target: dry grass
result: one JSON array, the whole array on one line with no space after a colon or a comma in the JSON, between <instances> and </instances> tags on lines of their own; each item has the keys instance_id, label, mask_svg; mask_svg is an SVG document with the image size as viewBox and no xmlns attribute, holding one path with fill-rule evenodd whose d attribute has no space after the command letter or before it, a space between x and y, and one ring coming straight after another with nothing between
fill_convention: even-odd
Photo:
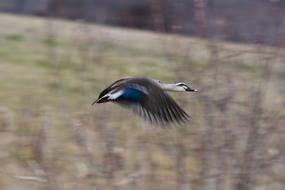
<instances>
[{"instance_id":1,"label":"dry grass","mask_svg":"<svg viewBox=\"0 0 285 190\"><path fill-rule=\"evenodd\" d=\"M170 189L246 189L244 177L251 179L246 183L251 188L284 189L284 160L284 128L285 120L284 49L254 45L234 44L216 41L159 34L56 20L48 21L40 18L22 17L0 14L0 97L1 101L0 114L0 157L2 165L0 175L0 189L9 189ZM91 103L102 89L113 81L126 76L148 76L169 82L182 80L201 91L190 95L172 94L192 117L191 123L184 126L164 129L151 126L127 111L115 105L109 104L91 107Z\"/></svg>"}]
</instances>

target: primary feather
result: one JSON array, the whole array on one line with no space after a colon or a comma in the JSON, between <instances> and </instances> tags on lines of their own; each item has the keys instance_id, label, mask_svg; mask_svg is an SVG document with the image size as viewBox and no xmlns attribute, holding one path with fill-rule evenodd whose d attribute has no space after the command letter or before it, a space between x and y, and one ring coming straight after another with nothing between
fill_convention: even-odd
<instances>
[{"instance_id":1,"label":"primary feather","mask_svg":"<svg viewBox=\"0 0 285 190\"><path fill-rule=\"evenodd\" d=\"M101 92L98 98L95 102L100 103L111 101L118 104L128 108L132 110L136 114L153 123L163 124L174 123L179 123L187 121L189 118L188 114L181 108L178 105L163 89L158 81L148 78L129 78L125 79L122 79L115 82Z\"/></svg>"}]
</instances>

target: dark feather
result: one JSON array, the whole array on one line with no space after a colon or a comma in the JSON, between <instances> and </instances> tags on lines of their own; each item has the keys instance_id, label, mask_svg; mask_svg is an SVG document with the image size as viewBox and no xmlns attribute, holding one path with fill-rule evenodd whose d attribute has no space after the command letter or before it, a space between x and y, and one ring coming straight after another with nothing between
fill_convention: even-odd
<instances>
[{"instance_id":1,"label":"dark feather","mask_svg":"<svg viewBox=\"0 0 285 190\"><path fill-rule=\"evenodd\" d=\"M123 106L131 109L138 115L153 123L163 124L174 123L181 123L187 121L189 118L188 114L180 108L176 102L166 93L163 90L154 80L147 78L131 78L129 79L124 79L117 81L111 85L101 93L99 97L117 88L121 89L127 86L131 86L138 89L142 91L144 97L139 100L135 102L126 100L120 100L120 98L115 102Z\"/></svg>"},{"instance_id":2,"label":"dark feather","mask_svg":"<svg viewBox=\"0 0 285 190\"><path fill-rule=\"evenodd\" d=\"M116 81L109 86L100 93L98 99L99 99L108 93L116 88L126 80L129 80L127 79L121 79L117 81Z\"/></svg>"}]
</instances>

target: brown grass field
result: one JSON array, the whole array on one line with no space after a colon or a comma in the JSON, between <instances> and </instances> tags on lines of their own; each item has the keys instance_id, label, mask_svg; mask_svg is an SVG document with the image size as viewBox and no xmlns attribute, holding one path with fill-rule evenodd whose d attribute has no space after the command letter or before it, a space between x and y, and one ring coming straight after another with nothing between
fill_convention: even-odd
<instances>
[{"instance_id":1,"label":"brown grass field","mask_svg":"<svg viewBox=\"0 0 285 190\"><path fill-rule=\"evenodd\" d=\"M0 164L0 190L35 190L39 189L60 190L130 189L153 190L161 189L166 190L180 189L199 190L285 190L285 64L285 49L258 45L230 43L211 39L200 39L95 25L77 22L0 14ZM147 76L169 82L183 81L200 92L191 94L170 93L191 116L191 121L185 125L165 128L150 125L127 110L113 104L90 106L101 90L115 80L130 76Z\"/></svg>"}]
</instances>

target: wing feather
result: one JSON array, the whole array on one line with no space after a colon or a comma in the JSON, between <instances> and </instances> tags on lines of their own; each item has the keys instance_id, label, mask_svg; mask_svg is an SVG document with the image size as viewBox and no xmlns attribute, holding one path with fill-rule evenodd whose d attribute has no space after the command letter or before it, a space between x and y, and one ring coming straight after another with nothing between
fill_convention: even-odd
<instances>
[{"instance_id":1,"label":"wing feather","mask_svg":"<svg viewBox=\"0 0 285 190\"><path fill-rule=\"evenodd\" d=\"M188 114L181 108L178 105L168 94L164 92L162 88L153 80L148 78L136 78L127 80L127 85L132 87L137 88L142 91L144 95L142 99L138 102L120 101L116 102L133 110L134 113L147 120L152 123L156 123L164 125L170 123L181 123L187 121L189 118Z\"/></svg>"}]
</instances>

